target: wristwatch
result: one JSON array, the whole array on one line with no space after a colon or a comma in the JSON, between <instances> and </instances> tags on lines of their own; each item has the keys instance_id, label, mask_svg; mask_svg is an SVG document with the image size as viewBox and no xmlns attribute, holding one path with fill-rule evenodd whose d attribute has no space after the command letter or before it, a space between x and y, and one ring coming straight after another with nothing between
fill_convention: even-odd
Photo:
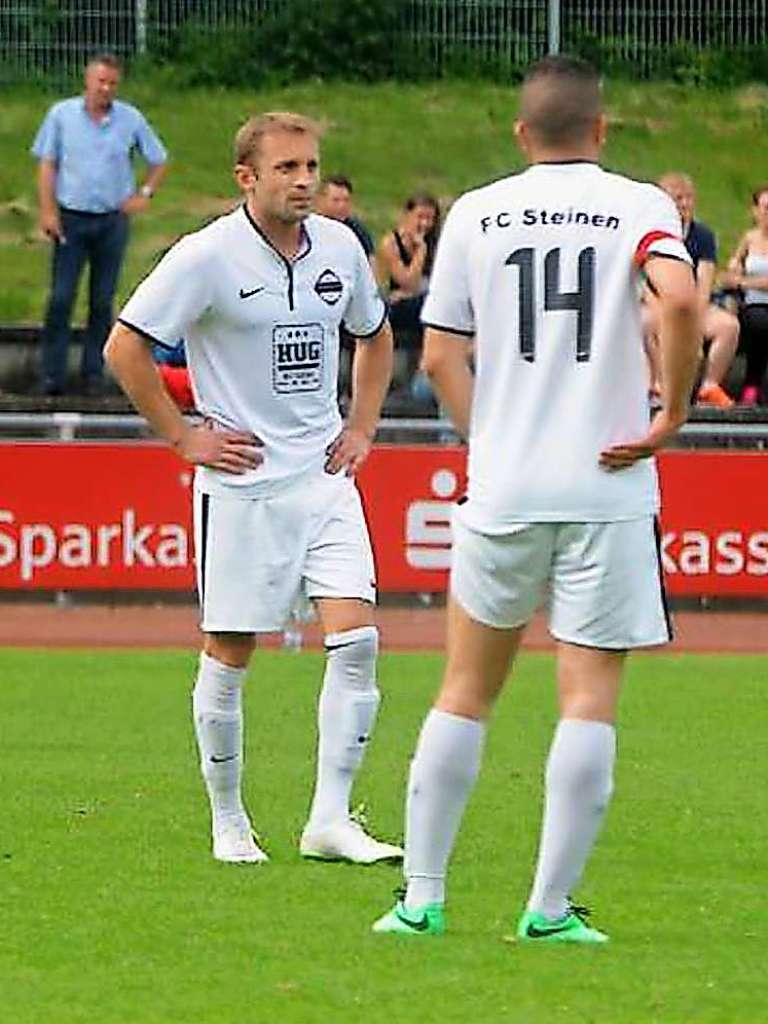
<instances>
[{"instance_id":1,"label":"wristwatch","mask_svg":"<svg viewBox=\"0 0 768 1024\"><path fill-rule=\"evenodd\" d=\"M145 184L140 187L139 192L140 196L146 199L151 199L154 193L150 186Z\"/></svg>"}]
</instances>

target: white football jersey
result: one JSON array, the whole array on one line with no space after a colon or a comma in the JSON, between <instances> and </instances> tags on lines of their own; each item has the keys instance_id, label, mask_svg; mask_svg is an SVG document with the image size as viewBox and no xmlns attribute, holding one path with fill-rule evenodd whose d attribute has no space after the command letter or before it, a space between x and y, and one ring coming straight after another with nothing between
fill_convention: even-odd
<instances>
[{"instance_id":1,"label":"white football jersey","mask_svg":"<svg viewBox=\"0 0 768 1024\"><path fill-rule=\"evenodd\" d=\"M651 252L691 262L681 240L681 221L672 200L657 187L608 172L588 161L536 164L521 173L465 194L452 207L442 233L422 318L427 325L475 337L475 384L470 426L468 502L463 511L466 524L487 533L500 533L519 521L613 521L653 514L658 504L655 464L647 459L624 471L611 473L598 466L599 453L611 444L643 438L649 425L648 376L642 342L639 301L639 268Z\"/></svg>"},{"instance_id":2,"label":"white football jersey","mask_svg":"<svg viewBox=\"0 0 768 1024\"><path fill-rule=\"evenodd\" d=\"M204 491L255 497L275 492L304 473L323 469L326 447L343 429L337 401L339 327L342 323L355 338L371 337L382 328L387 312L361 246L349 228L339 222L313 214L303 222L303 246L295 260L287 261L270 243L242 206L176 243L140 285L119 315L120 321L158 343L173 347L183 337L197 410L225 428L251 431L264 441L264 462L258 469L237 476L202 467L197 471L197 485Z\"/></svg>"}]
</instances>

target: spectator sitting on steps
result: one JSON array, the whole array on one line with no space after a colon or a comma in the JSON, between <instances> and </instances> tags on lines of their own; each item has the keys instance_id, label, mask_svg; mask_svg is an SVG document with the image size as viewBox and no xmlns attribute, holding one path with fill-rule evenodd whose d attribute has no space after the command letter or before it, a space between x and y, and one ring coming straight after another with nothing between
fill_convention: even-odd
<instances>
[{"instance_id":1,"label":"spectator sitting on steps","mask_svg":"<svg viewBox=\"0 0 768 1024\"><path fill-rule=\"evenodd\" d=\"M353 187L349 178L343 175L337 174L323 179L319 187L315 202L316 211L322 215L340 221L352 230L360 242L369 260L373 257L375 248L372 236L363 222L353 213Z\"/></svg>"},{"instance_id":2,"label":"spectator sitting on steps","mask_svg":"<svg viewBox=\"0 0 768 1024\"><path fill-rule=\"evenodd\" d=\"M674 200L681 218L684 243L693 263L700 303L705 353L702 377L696 396L697 404L729 409L735 403L721 385L736 354L739 336L739 321L733 314L713 303L711 298L716 269L716 241L714 233L703 223L694 219L695 191L692 179L684 173L671 172L664 175L657 184ZM660 374L658 363L658 316L656 303L652 294L646 294L643 311L646 346L656 388Z\"/></svg>"},{"instance_id":3,"label":"spectator sitting on steps","mask_svg":"<svg viewBox=\"0 0 768 1024\"><path fill-rule=\"evenodd\" d=\"M768 360L768 186L761 186L752 194L752 213L755 226L743 235L734 254L728 264L728 272L722 277L725 287L742 289L743 298L739 316L747 364L744 385L740 400L743 405L757 405L764 401L764 381Z\"/></svg>"}]
</instances>

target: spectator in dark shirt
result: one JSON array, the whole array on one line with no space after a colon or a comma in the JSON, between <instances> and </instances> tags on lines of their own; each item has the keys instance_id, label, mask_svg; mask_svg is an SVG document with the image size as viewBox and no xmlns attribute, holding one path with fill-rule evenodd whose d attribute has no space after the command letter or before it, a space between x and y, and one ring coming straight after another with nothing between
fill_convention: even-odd
<instances>
[{"instance_id":1,"label":"spectator in dark shirt","mask_svg":"<svg viewBox=\"0 0 768 1024\"><path fill-rule=\"evenodd\" d=\"M712 302L712 292L716 269L717 255L715 234L704 224L694 219L695 189L691 178L686 174L674 172L663 175L658 184L674 200L681 217L684 243L693 263L700 303L704 345L706 350L701 382L696 397L700 404L723 408L730 408L735 403L721 385L736 353L739 336L739 321L734 315ZM651 295L646 303L645 316L647 329L653 337L658 333L658 322L654 301ZM652 354L656 345L651 341Z\"/></svg>"},{"instance_id":2,"label":"spectator in dark shirt","mask_svg":"<svg viewBox=\"0 0 768 1024\"><path fill-rule=\"evenodd\" d=\"M334 175L323 179L319 187L316 198L315 205L317 212L324 216L341 221L355 233L369 259L373 256L375 248L372 237L363 222L353 214L353 187L350 179L343 175Z\"/></svg>"}]
</instances>

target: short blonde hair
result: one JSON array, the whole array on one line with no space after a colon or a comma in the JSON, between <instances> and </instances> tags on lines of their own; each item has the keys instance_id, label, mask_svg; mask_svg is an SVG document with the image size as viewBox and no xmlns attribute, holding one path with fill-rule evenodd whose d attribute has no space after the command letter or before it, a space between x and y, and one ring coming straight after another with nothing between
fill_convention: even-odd
<instances>
[{"instance_id":1,"label":"short blonde hair","mask_svg":"<svg viewBox=\"0 0 768 1024\"><path fill-rule=\"evenodd\" d=\"M268 134L280 132L306 134L318 140L322 137L324 128L321 124L306 116L290 112L267 112L250 117L236 133L234 143L234 158L236 164L246 164L259 156L262 137Z\"/></svg>"},{"instance_id":2,"label":"short blonde hair","mask_svg":"<svg viewBox=\"0 0 768 1024\"><path fill-rule=\"evenodd\" d=\"M668 189L686 188L692 192L695 191L694 183L691 177L685 173L674 171L665 173L658 181L658 186L666 191Z\"/></svg>"}]
</instances>

